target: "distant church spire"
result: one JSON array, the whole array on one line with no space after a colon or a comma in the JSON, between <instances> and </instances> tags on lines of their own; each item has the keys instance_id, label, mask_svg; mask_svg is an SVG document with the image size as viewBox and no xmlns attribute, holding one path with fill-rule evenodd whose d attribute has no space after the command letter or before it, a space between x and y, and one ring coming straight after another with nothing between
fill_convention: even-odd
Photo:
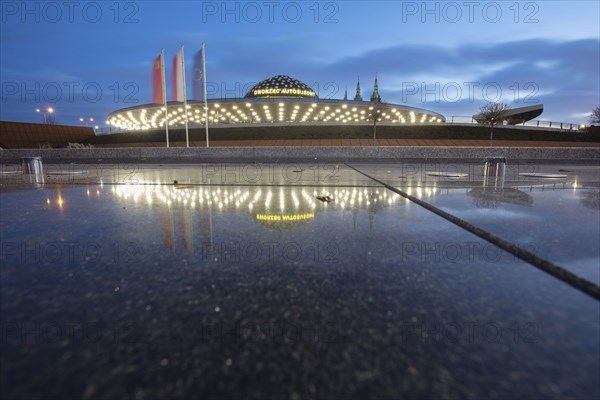
<instances>
[{"instance_id":1,"label":"distant church spire","mask_svg":"<svg viewBox=\"0 0 600 400\"><path fill-rule=\"evenodd\" d=\"M372 101L370 102L381 102L381 98L378 91L378 85L377 76L376 76L374 84L374 88L373 93L370 100Z\"/></svg>"},{"instance_id":2,"label":"distant church spire","mask_svg":"<svg viewBox=\"0 0 600 400\"><path fill-rule=\"evenodd\" d=\"M360 83L359 79L357 79L356 92L354 99L354 101L361 101L363 100L360 92Z\"/></svg>"},{"instance_id":3,"label":"distant church spire","mask_svg":"<svg viewBox=\"0 0 600 400\"><path fill-rule=\"evenodd\" d=\"M348 100L347 93L347 85L346 87L344 96L344 100Z\"/></svg>"}]
</instances>

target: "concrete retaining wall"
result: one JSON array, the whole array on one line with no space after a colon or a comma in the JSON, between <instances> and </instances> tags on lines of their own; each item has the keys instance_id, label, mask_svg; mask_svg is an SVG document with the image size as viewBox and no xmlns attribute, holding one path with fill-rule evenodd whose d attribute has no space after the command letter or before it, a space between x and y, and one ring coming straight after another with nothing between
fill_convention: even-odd
<instances>
[{"instance_id":1,"label":"concrete retaining wall","mask_svg":"<svg viewBox=\"0 0 600 400\"><path fill-rule=\"evenodd\" d=\"M388 162L442 160L463 161L480 161L487 156L502 156L514 161L518 160L529 161L534 160L558 162L591 162L595 164L600 161L600 147L592 148L568 148L500 147L496 148L484 147L261 147L165 148L105 148L83 149L36 149L0 150L0 162L5 163L18 162L21 157L40 156L45 162L79 162L92 163L143 162L182 163L221 162L297 162L317 160L327 162Z\"/></svg>"}]
</instances>

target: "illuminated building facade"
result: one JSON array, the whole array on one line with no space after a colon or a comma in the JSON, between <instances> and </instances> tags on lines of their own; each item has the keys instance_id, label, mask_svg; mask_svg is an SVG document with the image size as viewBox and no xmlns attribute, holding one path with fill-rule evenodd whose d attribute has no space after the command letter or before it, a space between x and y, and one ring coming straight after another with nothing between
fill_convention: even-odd
<instances>
[{"instance_id":1,"label":"illuminated building facade","mask_svg":"<svg viewBox=\"0 0 600 400\"><path fill-rule=\"evenodd\" d=\"M371 101L363 101L358 83L354 100L338 99L320 99L315 91L304 83L285 75L278 75L255 84L243 98L215 99L208 99L208 125L269 124L273 126L311 124L335 125L348 124L371 124L375 115L379 124L434 124L445 122L445 118L439 114L428 110L390 103L381 101L376 80ZM107 123L116 128L124 130L137 130L164 129L166 112L169 127L183 127L186 121L186 114L183 102L168 102L166 111L164 105L148 104L117 110L108 115ZM205 103L200 101L187 100L187 120L189 126L201 126L205 124Z\"/></svg>"}]
</instances>

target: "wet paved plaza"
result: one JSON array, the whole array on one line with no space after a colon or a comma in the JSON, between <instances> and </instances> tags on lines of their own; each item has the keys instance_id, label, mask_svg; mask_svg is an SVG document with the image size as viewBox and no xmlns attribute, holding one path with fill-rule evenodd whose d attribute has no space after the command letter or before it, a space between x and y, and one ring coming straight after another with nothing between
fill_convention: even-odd
<instances>
[{"instance_id":1,"label":"wet paved plaza","mask_svg":"<svg viewBox=\"0 0 600 400\"><path fill-rule=\"evenodd\" d=\"M600 302L592 296L458 226L389 189L393 187L523 248L597 286L600 282L600 168L596 165L509 164L504 179L482 177L483 165L458 163L336 164L45 164L44 183L31 183L17 165L2 165L0 202L1 230L1 396L8 398L385 398L596 398L600 397Z\"/></svg>"}]
</instances>

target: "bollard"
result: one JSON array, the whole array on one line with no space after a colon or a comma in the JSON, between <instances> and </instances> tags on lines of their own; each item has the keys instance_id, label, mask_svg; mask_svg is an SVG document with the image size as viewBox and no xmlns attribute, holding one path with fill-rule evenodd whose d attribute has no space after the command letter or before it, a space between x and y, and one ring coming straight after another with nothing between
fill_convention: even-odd
<instances>
[{"instance_id":1,"label":"bollard","mask_svg":"<svg viewBox=\"0 0 600 400\"><path fill-rule=\"evenodd\" d=\"M487 188L491 188L493 183L494 190L500 189L504 188L505 173L506 163L506 158L502 157L484 157L483 185L484 189ZM491 177L495 177L492 183Z\"/></svg>"},{"instance_id":2,"label":"bollard","mask_svg":"<svg viewBox=\"0 0 600 400\"><path fill-rule=\"evenodd\" d=\"M21 164L23 177L25 182L29 183L40 184L44 184L44 174L42 161L41 157L25 157L21 159Z\"/></svg>"},{"instance_id":3,"label":"bollard","mask_svg":"<svg viewBox=\"0 0 600 400\"><path fill-rule=\"evenodd\" d=\"M505 172L506 162L506 157L485 157L484 160L484 171L483 175L486 177L495 176L504 176Z\"/></svg>"}]
</instances>

